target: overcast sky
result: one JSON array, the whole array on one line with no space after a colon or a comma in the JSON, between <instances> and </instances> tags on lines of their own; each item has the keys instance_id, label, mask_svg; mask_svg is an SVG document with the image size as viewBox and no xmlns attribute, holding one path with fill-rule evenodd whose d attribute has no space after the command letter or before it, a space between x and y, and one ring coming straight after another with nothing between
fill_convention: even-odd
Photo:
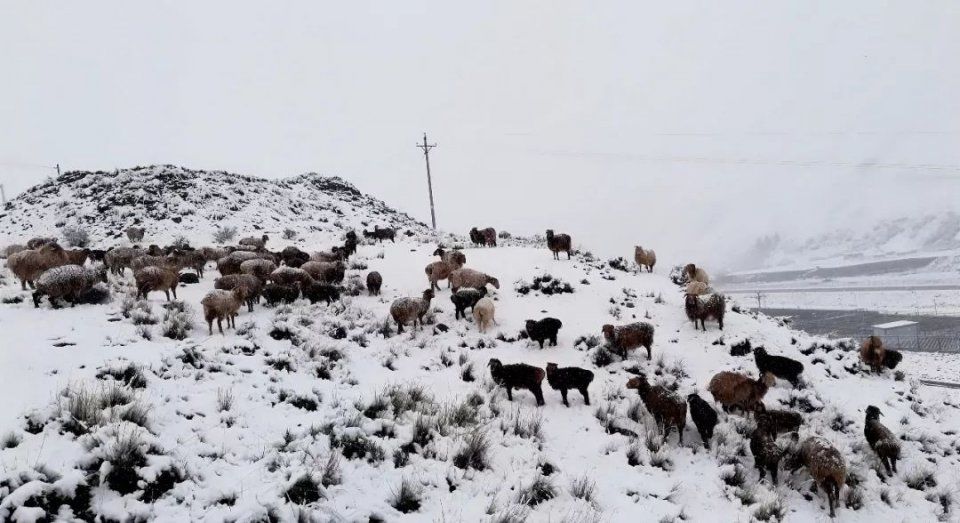
<instances>
[{"instance_id":1,"label":"overcast sky","mask_svg":"<svg viewBox=\"0 0 960 523\"><path fill-rule=\"evenodd\" d=\"M422 154L413 146L425 130L439 145L431 155L439 226L461 231L476 223L525 233L552 227L571 232L584 247L629 255L635 242L656 248L662 257L697 257L720 265L753 238L772 231L811 232L921 210L960 206L960 4L954 0L906 1L538 2L18 2L0 0L0 177L10 196L40 181L50 170L32 166L60 164L66 169L102 169L164 162L275 178L311 171L339 176L425 221L429 219Z\"/></svg>"}]
</instances>

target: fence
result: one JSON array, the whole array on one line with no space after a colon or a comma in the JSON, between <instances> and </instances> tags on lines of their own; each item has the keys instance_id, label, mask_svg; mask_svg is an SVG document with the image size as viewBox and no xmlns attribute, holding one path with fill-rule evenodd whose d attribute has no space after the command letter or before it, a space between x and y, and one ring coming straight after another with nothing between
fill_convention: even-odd
<instances>
[{"instance_id":1,"label":"fence","mask_svg":"<svg viewBox=\"0 0 960 523\"><path fill-rule=\"evenodd\" d=\"M884 347L899 350L921 352L931 352L960 353L960 336L917 335L913 336L882 335L878 336L883 342ZM870 335L870 333L865 333L855 339L863 339Z\"/></svg>"}]
</instances>

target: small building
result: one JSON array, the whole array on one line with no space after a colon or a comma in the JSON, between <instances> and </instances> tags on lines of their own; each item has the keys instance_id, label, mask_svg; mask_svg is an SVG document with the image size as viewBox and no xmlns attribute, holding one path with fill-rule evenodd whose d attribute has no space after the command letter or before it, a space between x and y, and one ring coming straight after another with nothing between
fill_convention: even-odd
<instances>
[{"instance_id":1,"label":"small building","mask_svg":"<svg viewBox=\"0 0 960 523\"><path fill-rule=\"evenodd\" d=\"M919 350L919 326L918 322L906 320L900 320L872 326L874 336L880 337L883 341L885 346L894 349Z\"/></svg>"}]
</instances>

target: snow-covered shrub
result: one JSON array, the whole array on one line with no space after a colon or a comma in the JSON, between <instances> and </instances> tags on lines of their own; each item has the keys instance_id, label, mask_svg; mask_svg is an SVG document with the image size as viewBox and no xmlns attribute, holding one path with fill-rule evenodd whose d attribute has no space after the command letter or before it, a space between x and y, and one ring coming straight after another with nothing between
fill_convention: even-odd
<instances>
[{"instance_id":1,"label":"snow-covered shrub","mask_svg":"<svg viewBox=\"0 0 960 523\"><path fill-rule=\"evenodd\" d=\"M133 363L127 363L126 365L105 367L100 369L96 376L99 380L109 377L116 381L133 388L145 388L147 384L146 378L140 366Z\"/></svg>"},{"instance_id":2,"label":"snow-covered shrub","mask_svg":"<svg viewBox=\"0 0 960 523\"><path fill-rule=\"evenodd\" d=\"M0 450L18 447L23 438L15 432L11 431L5 434L0 440Z\"/></svg>"},{"instance_id":3,"label":"snow-covered shrub","mask_svg":"<svg viewBox=\"0 0 960 523\"><path fill-rule=\"evenodd\" d=\"M530 484L519 489L517 496L517 502L532 507L549 500L557 496L558 490L551 480L543 475L538 475Z\"/></svg>"},{"instance_id":4,"label":"snow-covered shrub","mask_svg":"<svg viewBox=\"0 0 960 523\"><path fill-rule=\"evenodd\" d=\"M221 244L227 243L232 241L236 237L237 233L237 228L233 226L223 226L214 231L213 238L216 243Z\"/></svg>"},{"instance_id":5,"label":"snow-covered shrub","mask_svg":"<svg viewBox=\"0 0 960 523\"><path fill-rule=\"evenodd\" d=\"M330 442L331 448L339 449L345 458L353 460L363 459L371 463L379 462L384 460L385 456L384 450L375 442L356 430L354 429L342 435L331 435Z\"/></svg>"},{"instance_id":6,"label":"snow-covered shrub","mask_svg":"<svg viewBox=\"0 0 960 523\"><path fill-rule=\"evenodd\" d=\"M193 312L191 307L183 301L174 301L165 305L164 319L161 325L161 332L164 337L176 340L182 340L186 339L193 328L193 324L192 320Z\"/></svg>"},{"instance_id":7,"label":"snow-covered shrub","mask_svg":"<svg viewBox=\"0 0 960 523\"><path fill-rule=\"evenodd\" d=\"M421 506L422 490L420 486L413 483L405 477L397 490L393 492L389 502L392 507L404 514L418 511Z\"/></svg>"},{"instance_id":8,"label":"snow-covered shrub","mask_svg":"<svg viewBox=\"0 0 960 523\"><path fill-rule=\"evenodd\" d=\"M303 505L319 501L323 496L320 484L316 481L308 474L304 474L300 476L287 487L283 496L291 502L299 505Z\"/></svg>"},{"instance_id":9,"label":"snow-covered shrub","mask_svg":"<svg viewBox=\"0 0 960 523\"><path fill-rule=\"evenodd\" d=\"M296 239L297 235L297 233L294 229L290 228L285 228L282 234L282 238L286 240L292 240Z\"/></svg>"},{"instance_id":10,"label":"snow-covered shrub","mask_svg":"<svg viewBox=\"0 0 960 523\"><path fill-rule=\"evenodd\" d=\"M74 225L64 227L61 233L66 244L71 247L82 248L89 246L90 242L89 232L84 228Z\"/></svg>"},{"instance_id":11,"label":"snow-covered shrub","mask_svg":"<svg viewBox=\"0 0 960 523\"><path fill-rule=\"evenodd\" d=\"M520 295L527 295L532 292L547 296L565 293L573 293L574 289L571 284L549 274L546 274L535 277L530 283L520 280L515 283L515 291Z\"/></svg>"},{"instance_id":12,"label":"snow-covered shrub","mask_svg":"<svg viewBox=\"0 0 960 523\"><path fill-rule=\"evenodd\" d=\"M489 468L489 459L490 443L485 432L481 428L473 431L464 437L463 445L453 457L453 465L464 470L470 468L477 470L484 470Z\"/></svg>"}]
</instances>

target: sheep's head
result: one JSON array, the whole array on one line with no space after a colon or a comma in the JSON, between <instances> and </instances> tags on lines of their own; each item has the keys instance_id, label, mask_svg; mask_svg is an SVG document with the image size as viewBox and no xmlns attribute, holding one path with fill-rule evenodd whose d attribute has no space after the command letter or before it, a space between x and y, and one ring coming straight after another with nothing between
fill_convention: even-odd
<instances>
[{"instance_id":1,"label":"sheep's head","mask_svg":"<svg viewBox=\"0 0 960 523\"><path fill-rule=\"evenodd\" d=\"M626 388L631 389L635 389L639 391L647 388L648 384L646 378L644 374L640 374L636 376L629 379L626 385Z\"/></svg>"},{"instance_id":2,"label":"sheep's head","mask_svg":"<svg viewBox=\"0 0 960 523\"><path fill-rule=\"evenodd\" d=\"M764 347L761 346L754 349L754 353L756 358L762 358L767 356L767 353Z\"/></svg>"},{"instance_id":3,"label":"sheep's head","mask_svg":"<svg viewBox=\"0 0 960 523\"><path fill-rule=\"evenodd\" d=\"M769 372L765 372L758 378L758 382L762 383L764 385L768 388L774 386L776 381L776 378L774 374Z\"/></svg>"},{"instance_id":4,"label":"sheep's head","mask_svg":"<svg viewBox=\"0 0 960 523\"><path fill-rule=\"evenodd\" d=\"M553 238L554 236L554 231L551 229L547 229L546 232L546 237L548 240Z\"/></svg>"},{"instance_id":5,"label":"sheep's head","mask_svg":"<svg viewBox=\"0 0 960 523\"><path fill-rule=\"evenodd\" d=\"M428 301L432 300L435 296L434 292L432 289L428 289L424 291L422 295L423 299Z\"/></svg>"},{"instance_id":6,"label":"sheep's head","mask_svg":"<svg viewBox=\"0 0 960 523\"><path fill-rule=\"evenodd\" d=\"M492 277L488 277L488 279L487 283L491 284L492 285L497 289L501 288L500 287L499 280L496 278Z\"/></svg>"},{"instance_id":7,"label":"sheep's head","mask_svg":"<svg viewBox=\"0 0 960 523\"><path fill-rule=\"evenodd\" d=\"M434 256L440 256L442 257L445 253L445 249L441 246L440 246L431 254Z\"/></svg>"},{"instance_id":8,"label":"sheep's head","mask_svg":"<svg viewBox=\"0 0 960 523\"><path fill-rule=\"evenodd\" d=\"M606 339L612 341L614 338L614 329L613 325L609 324L602 325L602 333Z\"/></svg>"},{"instance_id":9,"label":"sheep's head","mask_svg":"<svg viewBox=\"0 0 960 523\"><path fill-rule=\"evenodd\" d=\"M529 331L536 329L536 322L533 320L528 319L525 323L525 329L529 335Z\"/></svg>"},{"instance_id":10,"label":"sheep's head","mask_svg":"<svg viewBox=\"0 0 960 523\"><path fill-rule=\"evenodd\" d=\"M866 408L866 420L877 420L882 414L878 407L871 405Z\"/></svg>"},{"instance_id":11,"label":"sheep's head","mask_svg":"<svg viewBox=\"0 0 960 523\"><path fill-rule=\"evenodd\" d=\"M488 363L488 367L490 368L492 372L499 372L503 366L500 360L495 358L491 358Z\"/></svg>"},{"instance_id":12,"label":"sheep's head","mask_svg":"<svg viewBox=\"0 0 960 523\"><path fill-rule=\"evenodd\" d=\"M688 402L692 402L695 399L701 399L699 395L696 393L692 393L687 396L687 400Z\"/></svg>"},{"instance_id":13,"label":"sheep's head","mask_svg":"<svg viewBox=\"0 0 960 523\"><path fill-rule=\"evenodd\" d=\"M699 301L698 297L694 294L686 294L685 301L685 307L688 309L695 308L699 305Z\"/></svg>"},{"instance_id":14,"label":"sheep's head","mask_svg":"<svg viewBox=\"0 0 960 523\"><path fill-rule=\"evenodd\" d=\"M555 363L547 363L546 367L546 371L548 375L549 375L557 371L558 367L559 366Z\"/></svg>"},{"instance_id":15,"label":"sheep's head","mask_svg":"<svg viewBox=\"0 0 960 523\"><path fill-rule=\"evenodd\" d=\"M686 274L689 278L693 278L696 272L696 268L695 264L691 263L687 264L684 268L684 274Z\"/></svg>"}]
</instances>

